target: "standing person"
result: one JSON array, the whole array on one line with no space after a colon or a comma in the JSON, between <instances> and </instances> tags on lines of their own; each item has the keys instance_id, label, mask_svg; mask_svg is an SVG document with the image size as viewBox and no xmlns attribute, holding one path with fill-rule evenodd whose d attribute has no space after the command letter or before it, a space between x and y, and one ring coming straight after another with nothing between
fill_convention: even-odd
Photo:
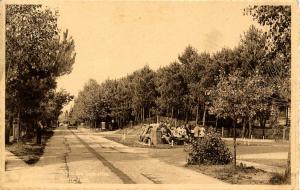
<instances>
[{"instance_id":1,"label":"standing person","mask_svg":"<svg viewBox=\"0 0 300 190\"><path fill-rule=\"evenodd\" d=\"M193 134L191 128L192 127L188 124L186 124L185 123L184 128L186 132L186 140L187 142L191 142L192 138L193 138Z\"/></svg>"},{"instance_id":2,"label":"standing person","mask_svg":"<svg viewBox=\"0 0 300 190\"><path fill-rule=\"evenodd\" d=\"M187 124L183 126L185 127L183 128L185 128L188 140L190 140L191 136L192 138L192 133L189 125Z\"/></svg>"},{"instance_id":3,"label":"standing person","mask_svg":"<svg viewBox=\"0 0 300 190\"><path fill-rule=\"evenodd\" d=\"M42 136L42 132L43 126L41 121L38 121L37 124L37 137L36 142L37 144L41 144Z\"/></svg>"}]
</instances>

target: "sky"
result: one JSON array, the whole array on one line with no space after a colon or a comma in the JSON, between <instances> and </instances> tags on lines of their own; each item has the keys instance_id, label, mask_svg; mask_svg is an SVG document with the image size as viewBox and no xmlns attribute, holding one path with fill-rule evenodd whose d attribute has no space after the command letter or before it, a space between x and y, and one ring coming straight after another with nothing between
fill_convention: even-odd
<instances>
[{"instance_id":1,"label":"sky","mask_svg":"<svg viewBox=\"0 0 300 190\"><path fill-rule=\"evenodd\" d=\"M251 24L256 24L250 16L243 16L243 9L249 5L242 2L233 2L229 3L219 2L110 2L88 1L82 2L76 1L61 1L47 6L59 10L59 25L62 30L68 29L75 42L75 49L77 54L72 73L59 78L58 83L58 88L63 88L72 94L76 96L90 78L96 79L100 83L108 78L113 79L125 76L146 65L155 70L162 66L168 65L171 62L177 60L178 55L181 54L188 45L195 47L200 52L214 52L224 47L232 48L238 44L241 35L248 29Z\"/></svg>"}]
</instances>

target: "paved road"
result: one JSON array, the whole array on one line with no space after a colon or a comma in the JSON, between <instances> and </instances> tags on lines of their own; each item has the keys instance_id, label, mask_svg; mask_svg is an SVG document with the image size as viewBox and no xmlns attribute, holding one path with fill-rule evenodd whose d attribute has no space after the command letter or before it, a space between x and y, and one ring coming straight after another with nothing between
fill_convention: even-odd
<instances>
[{"instance_id":1,"label":"paved road","mask_svg":"<svg viewBox=\"0 0 300 190\"><path fill-rule=\"evenodd\" d=\"M174 166L149 156L147 148L136 148L128 147L118 143L106 139L97 133L93 133L87 129L81 128L77 130L71 130L61 127L55 130L54 135L47 144L43 157L33 166L29 166L23 163L9 153L9 160L5 174L5 183L33 183L37 184L42 183L78 183L82 184L87 183L120 184L183 184L187 183L192 184L225 184L218 180L183 167Z\"/></svg>"}]
</instances>

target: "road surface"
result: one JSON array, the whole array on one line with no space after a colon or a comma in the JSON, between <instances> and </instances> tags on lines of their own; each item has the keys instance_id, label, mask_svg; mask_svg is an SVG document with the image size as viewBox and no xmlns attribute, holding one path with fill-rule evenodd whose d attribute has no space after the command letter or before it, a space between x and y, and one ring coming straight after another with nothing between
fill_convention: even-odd
<instances>
[{"instance_id":1,"label":"road surface","mask_svg":"<svg viewBox=\"0 0 300 190\"><path fill-rule=\"evenodd\" d=\"M60 127L55 130L52 138L48 142L44 154L38 162L31 167L16 158L13 154L8 154L7 170L5 173L5 184L16 183L23 184L33 183L38 184L49 183L64 184L68 183L87 184L94 184L98 183L107 184L215 184L223 184L223 182L213 178L188 169L183 167L171 165L150 156L147 148L136 148L128 147L105 138L98 133L94 133L87 129L83 128L76 130L70 130L64 127Z\"/></svg>"}]
</instances>

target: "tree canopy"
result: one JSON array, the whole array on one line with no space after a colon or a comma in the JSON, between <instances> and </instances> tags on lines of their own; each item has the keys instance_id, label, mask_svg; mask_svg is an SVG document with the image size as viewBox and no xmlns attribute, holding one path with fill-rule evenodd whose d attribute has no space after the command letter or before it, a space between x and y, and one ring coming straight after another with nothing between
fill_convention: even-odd
<instances>
[{"instance_id":1,"label":"tree canopy","mask_svg":"<svg viewBox=\"0 0 300 190\"><path fill-rule=\"evenodd\" d=\"M70 100L70 96L62 92L54 92L56 85L56 79L61 76L70 73L75 60L75 47L74 40L68 34L68 29L61 35L57 24L58 12L47 8L42 7L42 5L6 5L6 76L5 80L6 88L6 118L11 121L13 117L20 115L19 119L25 119L40 120L47 110L51 109L53 103L61 105L55 105L57 109ZM47 104L51 107L44 108ZM62 97L64 100L57 100ZM27 127L33 124L26 124Z\"/></svg>"},{"instance_id":2,"label":"tree canopy","mask_svg":"<svg viewBox=\"0 0 300 190\"><path fill-rule=\"evenodd\" d=\"M188 120L198 119L198 115L202 114L204 124L207 112L216 117L231 118L235 117L244 121L255 120L263 114L263 120L269 119L271 108L275 102L278 106L287 107L290 100L290 87L289 83L290 69L289 57L290 49L290 7L281 6L252 6L245 9L244 13L249 15L260 24L268 27L267 32L252 26L241 35L239 43L233 48L224 48L213 53L209 53L204 51L200 52L189 44L178 56L178 59L166 66L162 67L155 71L146 66L120 79L108 80L100 84L100 98L97 102L101 109L100 120L115 118L126 122L131 120L142 121L147 117L159 115ZM84 88L75 101L74 109L80 105L87 107L89 106L79 99L83 98ZM79 114L86 109L78 109ZM288 27L282 31L283 26ZM95 107L93 112L97 112Z\"/></svg>"}]
</instances>

